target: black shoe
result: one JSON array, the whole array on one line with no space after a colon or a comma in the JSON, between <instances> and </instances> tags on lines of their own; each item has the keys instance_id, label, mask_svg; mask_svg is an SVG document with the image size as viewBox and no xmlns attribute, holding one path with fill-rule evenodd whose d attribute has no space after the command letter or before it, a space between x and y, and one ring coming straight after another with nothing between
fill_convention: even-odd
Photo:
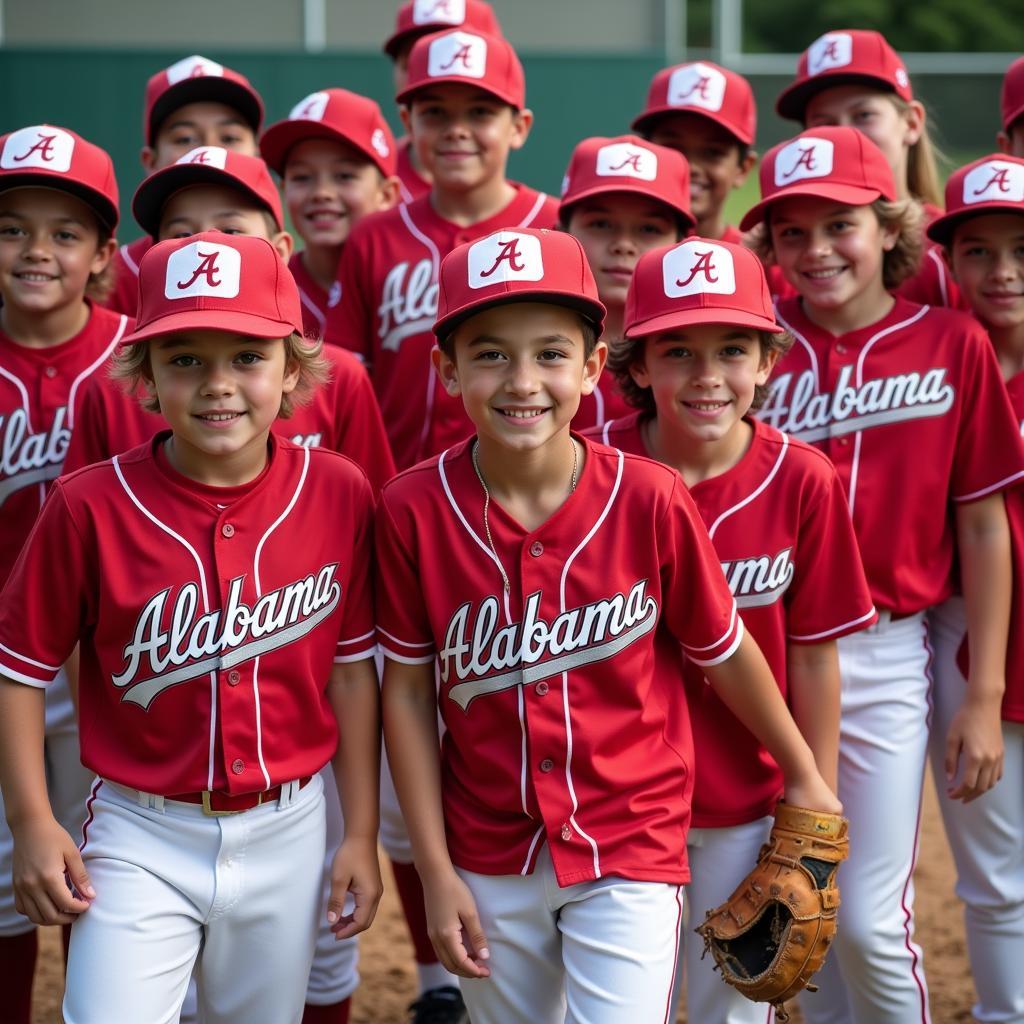
<instances>
[{"instance_id":1,"label":"black shoe","mask_svg":"<svg viewBox=\"0 0 1024 1024\"><path fill-rule=\"evenodd\" d=\"M455 986L444 986L427 991L408 1007L412 1016L409 1024L469 1024L469 1018L461 994Z\"/></svg>"}]
</instances>

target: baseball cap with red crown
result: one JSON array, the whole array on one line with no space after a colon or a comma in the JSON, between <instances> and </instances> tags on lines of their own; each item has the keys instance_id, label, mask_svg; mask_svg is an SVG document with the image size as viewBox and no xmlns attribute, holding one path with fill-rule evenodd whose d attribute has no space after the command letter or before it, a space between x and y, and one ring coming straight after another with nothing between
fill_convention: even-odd
<instances>
[{"instance_id":1,"label":"baseball cap with red crown","mask_svg":"<svg viewBox=\"0 0 1024 1024\"><path fill-rule=\"evenodd\" d=\"M68 192L88 205L107 229L113 234L119 219L119 196L112 160L106 151L69 130L49 125L37 125L20 129L0 136L0 191L23 187L46 187Z\"/></svg>"},{"instance_id":2,"label":"baseball cap with red crown","mask_svg":"<svg viewBox=\"0 0 1024 1024\"><path fill-rule=\"evenodd\" d=\"M750 84L743 76L711 62L688 62L663 69L654 76L650 86L645 109L634 120L631 127L638 132L649 133L659 118L666 114L686 112L701 115L718 124L744 145L752 145L756 132L756 105Z\"/></svg>"},{"instance_id":3,"label":"baseball cap with red crown","mask_svg":"<svg viewBox=\"0 0 1024 1024\"><path fill-rule=\"evenodd\" d=\"M867 205L880 198L895 201L897 194L893 172L881 150L861 132L854 128L828 126L808 130L768 151L760 166L760 183L762 199L743 216L739 226L745 231L764 220L767 209L778 201L794 196L807 196L833 200L850 206Z\"/></svg>"},{"instance_id":4,"label":"baseball cap with red crown","mask_svg":"<svg viewBox=\"0 0 1024 1024\"><path fill-rule=\"evenodd\" d=\"M397 161L394 137L376 101L341 88L328 88L308 95L293 107L287 119L279 121L267 128L260 141L260 150L264 160L278 175L283 175L289 150L298 143L313 138L329 139L347 144L364 154L386 178L395 175Z\"/></svg>"},{"instance_id":5,"label":"baseball cap with red crown","mask_svg":"<svg viewBox=\"0 0 1024 1024\"><path fill-rule=\"evenodd\" d=\"M670 207L691 229L696 223L690 208L689 189L689 166L685 158L676 151L628 135L611 138L593 137L582 141L574 149L564 181L559 213L565 219L568 210L576 203L600 194L629 193L640 195Z\"/></svg>"},{"instance_id":6,"label":"baseball cap with red crown","mask_svg":"<svg viewBox=\"0 0 1024 1024\"><path fill-rule=\"evenodd\" d=\"M964 220L985 214L1006 213L1024 214L1024 160L1001 154L993 154L972 162L954 172L947 181L945 192L945 213L927 226L926 233L931 240L943 245L950 244L955 227Z\"/></svg>"},{"instance_id":7,"label":"baseball cap with red crown","mask_svg":"<svg viewBox=\"0 0 1024 1024\"><path fill-rule=\"evenodd\" d=\"M264 160L219 147L196 147L174 163L155 172L141 182L132 200L132 211L140 227L153 237L157 237L164 206L173 195L190 186L206 184L222 185L241 191L272 215L279 231L283 229L284 219L279 194Z\"/></svg>"},{"instance_id":8,"label":"baseball cap with red crown","mask_svg":"<svg viewBox=\"0 0 1024 1024\"><path fill-rule=\"evenodd\" d=\"M1001 107L1002 123L1004 131L1008 132L1016 121L1024 115L1024 57L1019 57L1010 66L1005 73L1001 87Z\"/></svg>"},{"instance_id":9,"label":"baseball cap with red crown","mask_svg":"<svg viewBox=\"0 0 1024 1024\"><path fill-rule=\"evenodd\" d=\"M814 94L834 86L859 83L871 85L891 91L907 102L913 101L913 92L904 63L881 34L875 31L851 29L827 32L810 45L800 57L795 80L781 93L776 102L776 110L781 117L803 122L807 104Z\"/></svg>"},{"instance_id":10,"label":"baseball cap with red crown","mask_svg":"<svg viewBox=\"0 0 1024 1024\"><path fill-rule=\"evenodd\" d=\"M575 310L592 322L600 336L606 311L598 296L597 286L582 247L575 237L565 232L542 229L519 228L501 230L476 241L459 246L445 257L440 266L438 312L432 331L439 339L447 336L464 320L489 307L515 302L540 302L564 306Z\"/></svg>"},{"instance_id":11,"label":"baseball cap with red crown","mask_svg":"<svg viewBox=\"0 0 1024 1024\"><path fill-rule=\"evenodd\" d=\"M214 330L269 340L302 333L302 315L297 285L275 248L265 239L249 236L234 236L212 231L181 239L161 241L148 250L140 262L138 315L134 332L123 339L126 345L189 330Z\"/></svg>"},{"instance_id":12,"label":"baseball cap with red crown","mask_svg":"<svg viewBox=\"0 0 1024 1024\"><path fill-rule=\"evenodd\" d=\"M480 0L409 0L397 10L394 30L382 47L393 60L402 47L415 41L424 35L457 27L498 37L503 35L498 19L491 5Z\"/></svg>"},{"instance_id":13,"label":"baseball cap with red crown","mask_svg":"<svg viewBox=\"0 0 1024 1024\"><path fill-rule=\"evenodd\" d=\"M260 95L244 75L200 55L194 55L183 59L153 75L147 83L144 105L143 134L147 145L152 146L160 126L173 111L189 103L206 101L222 103L238 111L258 135L265 111Z\"/></svg>"},{"instance_id":14,"label":"baseball cap with red crown","mask_svg":"<svg viewBox=\"0 0 1024 1024\"><path fill-rule=\"evenodd\" d=\"M407 86L395 97L398 103L408 103L420 90L442 84L463 84L473 86L496 97L516 109L521 109L525 104L525 75L521 64L512 46L503 37L454 30L426 36L416 42L409 56Z\"/></svg>"},{"instance_id":15,"label":"baseball cap with red crown","mask_svg":"<svg viewBox=\"0 0 1024 1024\"><path fill-rule=\"evenodd\" d=\"M762 264L752 251L740 245L692 237L676 245L650 250L642 255L636 266L627 296L624 318L626 338L641 337L675 328L701 324L725 324L777 333L784 331L776 322L771 298Z\"/></svg>"}]
</instances>

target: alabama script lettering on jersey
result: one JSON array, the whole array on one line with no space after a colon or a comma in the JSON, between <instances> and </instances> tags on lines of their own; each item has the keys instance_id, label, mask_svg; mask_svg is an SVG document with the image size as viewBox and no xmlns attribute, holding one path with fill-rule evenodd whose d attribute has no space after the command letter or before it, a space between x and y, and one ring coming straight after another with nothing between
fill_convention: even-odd
<instances>
[{"instance_id":1,"label":"alabama script lettering on jersey","mask_svg":"<svg viewBox=\"0 0 1024 1024\"><path fill-rule=\"evenodd\" d=\"M834 468L818 450L786 436L764 423L753 421L754 435L749 449L737 465L688 489L704 521L747 630L755 637L785 697L787 690L787 644L831 641L871 625L877 618L865 577L842 485ZM735 718L705 679L700 667L687 660L683 668L697 764L692 823L694 827L729 827L770 815L783 789L783 775L765 749ZM642 429L643 414L608 423L599 434L603 442L630 453L648 456Z\"/></svg>"},{"instance_id":2,"label":"alabama script lettering on jersey","mask_svg":"<svg viewBox=\"0 0 1024 1024\"><path fill-rule=\"evenodd\" d=\"M77 425L84 389L93 378L103 377L112 352L131 325L128 317L91 305L88 323L77 336L55 347L32 348L16 343L0 331L0 523L0 586L6 579L41 508L50 484L62 473L74 429Z\"/></svg>"},{"instance_id":3,"label":"alabama script lettering on jersey","mask_svg":"<svg viewBox=\"0 0 1024 1024\"><path fill-rule=\"evenodd\" d=\"M993 438L1012 436L1014 417L989 341L978 324L961 312L917 306L899 298L883 320L836 338L804 317L798 300L785 300L777 306L778 321L795 335L795 344L775 367L770 398L758 414L765 422L824 451L835 465L844 484L874 602L881 609L910 615L950 596L954 545L953 521L948 502L969 502L1004 489L1024 476L1024 452L1020 445L993 444Z\"/></svg>"},{"instance_id":4,"label":"alabama script lettering on jersey","mask_svg":"<svg viewBox=\"0 0 1024 1024\"><path fill-rule=\"evenodd\" d=\"M527 532L492 501L488 515L494 546L512 587L505 593L499 567L483 535L483 490L471 464L474 438L396 477L383 491L377 519L378 638L386 657L410 663L439 663L439 707L447 729L442 752L443 796L449 848L455 865L483 874L530 873L541 845L547 841L560 886L607 875L679 883L689 880L683 838L688 821L693 758L679 669L679 643L697 663L714 664L729 658L743 637L741 621L697 511L674 471L586 440L586 462L577 487L559 510L535 531Z\"/></svg>"},{"instance_id":5,"label":"alabama script lettering on jersey","mask_svg":"<svg viewBox=\"0 0 1024 1024\"><path fill-rule=\"evenodd\" d=\"M369 216L356 225L344 248L340 267L341 299L327 317L327 337L360 355L369 367L397 468L403 469L465 438L472 430L460 398L453 398L443 390L430 362L430 352L435 342L431 329L437 310L438 275L441 259L459 245L486 236L505 227L552 228L556 223L558 202L523 185L516 185L517 194L508 206L494 217L463 228L437 215L427 197Z\"/></svg>"},{"instance_id":6,"label":"alabama script lettering on jersey","mask_svg":"<svg viewBox=\"0 0 1024 1024\"><path fill-rule=\"evenodd\" d=\"M252 483L238 488L207 488L175 472L162 453L165 432L146 445L57 481L0 599L0 673L29 685L47 686L81 638L79 710L82 762L103 777L149 792L171 794L214 789L235 793L256 792L318 771L334 753L338 732L324 693L334 661L356 661L376 654L371 585L373 495L364 474L350 460L327 450L303 448L275 438L266 471ZM336 528L323 529L327 509Z\"/></svg>"}]
</instances>

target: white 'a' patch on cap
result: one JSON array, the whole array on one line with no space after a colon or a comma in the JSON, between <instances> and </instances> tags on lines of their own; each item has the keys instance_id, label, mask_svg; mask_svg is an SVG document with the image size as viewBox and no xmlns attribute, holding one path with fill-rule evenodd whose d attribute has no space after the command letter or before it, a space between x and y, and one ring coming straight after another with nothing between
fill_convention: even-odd
<instances>
[{"instance_id":1,"label":"white 'a' patch on cap","mask_svg":"<svg viewBox=\"0 0 1024 1024\"><path fill-rule=\"evenodd\" d=\"M809 76L813 76L828 70L846 66L851 63L853 55L853 39L848 33L826 33L809 46L807 67Z\"/></svg>"},{"instance_id":2,"label":"white 'a' patch on cap","mask_svg":"<svg viewBox=\"0 0 1024 1024\"><path fill-rule=\"evenodd\" d=\"M167 68L166 73L169 84L174 85L189 78L200 77L223 77L224 69L222 65L199 55L193 55L179 61Z\"/></svg>"},{"instance_id":3,"label":"white 'a' patch on cap","mask_svg":"<svg viewBox=\"0 0 1024 1024\"><path fill-rule=\"evenodd\" d=\"M776 186L784 186L800 180L825 177L832 173L834 161L834 145L831 140L807 136L796 139L779 151L774 163L774 179Z\"/></svg>"},{"instance_id":4,"label":"white 'a' patch on cap","mask_svg":"<svg viewBox=\"0 0 1024 1024\"><path fill-rule=\"evenodd\" d=\"M662 265L664 292L667 297L676 298L703 293L734 294L736 290L735 269L732 254L724 247L706 241L681 243L665 255Z\"/></svg>"},{"instance_id":5,"label":"white 'a' patch on cap","mask_svg":"<svg viewBox=\"0 0 1024 1024\"><path fill-rule=\"evenodd\" d=\"M293 107L289 114L289 120L309 120L322 121L329 101L329 94L320 90L307 96Z\"/></svg>"},{"instance_id":6,"label":"white 'a' patch on cap","mask_svg":"<svg viewBox=\"0 0 1024 1024\"><path fill-rule=\"evenodd\" d=\"M485 40L477 35L461 32L451 32L434 38L430 43L427 73L430 77L456 76L474 78L483 78L486 72L487 44Z\"/></svg>"},{"instance_id":7,"label":"white 'a' patch on cap","mask_svg":"<svg viewBox=\"0 0 1024 1024\"><path fill-rule=\"evenodd\" d=\"M211 147L207 146L194 148L176 161L177 164L195 164L214 167L224 170L226 164L227 156L227 150L221 147Z\"/></svg>"},{"instance_id":8,"label":"white 'a' patch on cap","mask_svg":"<svg viewBox=\"0 0 1024 1024\"><path fill-rule=\"evenodd\" d=\"M672 106L696 107L712 111L719 111L724 103L727 81L725 76L717 69L698 62L677 68L671 75L668 83L667 102Z\"/></svg>"},{"instance_id":9,"label":"white 'a' patch on cap","mask_svg":"<svg viewBox=\"0 0 1024 1024\"><path fill-rule=\"evenodd\" d=\"M602 147L598 150L596 160L596 175L601 176L611 176L616 177L625 176L653 182L657 175L658 158L654 152L641 146L625 143L614 143Z\"/></svg>"},{"instance_id":10,"label":"white 'a' patch on cap","mask_svg":"<svg viewBox=\"0 0 1024 1024\"><path fill-rule=\"evenodd\" d=\"M74 137L58 128L42 125L25 128L12 133L7 139L0 155L0 169L11 170L37 168L63 174L70 170L75 144Z\"/></svg>"},{"instance_id":11,"label":"white 'a' patch on cap","mask_svg":"<svg viewBox=\"0 0 1024 1024\"><path fill-rule=\"evenodd\" d=\"M373 132L371 138L371 145L381 158L387 158L390 154L390 149L385 134L381 128L376 128Z\"/></svg>"},{"instance_id":12,"label":"white 'a' patch on cap","mask_svg":"<svg viewBox=\"0 0 1024 1024\"><path fill-rule=\"evenodd\" d=\"M986 162L971 170L963 179L963 204L973 204L987 202L996 202L1019 203L1024 202L1024 167L1014 163L995 160Z\"/></svg>"},{"instance_id":13,"label":"white 'a' patch on cap","mask_svg":"<svg viewBox=\"0 0 1024 1024\"><path fill-rule=\"evenodd\" d=\"M414 25L437 24L460 25L466 20L465 0L414 0L412 15Z\"/></svg>"},{"instance_id":14,"label":"white 'a' patch on cap","mask_svg":"<svg viewBox=\"0 0 1024 1024\"><path fill-rule=\"evenodd\" d=\"M165 299L193 298L199 296L215 296L223 298L233 298L238 295L240 287L241 255L237 250L227 245L205 242L198 242L186 246L173 253L168 259L165 281Z\"/></svg>"},{"instance_id":15,"label":"white 'a' patch on cap","mask_svg":"<svg viewBox=\"0 0 1024 1024\"><path fill-rule=\"evenodd\" d=\"M541 281L544 276L544 271L540 239L534 236L521 234L513 231L499 231L471 246L468 255L468 282L471 289L478 289L509 281Z\"/></svg>"}]
</instances>

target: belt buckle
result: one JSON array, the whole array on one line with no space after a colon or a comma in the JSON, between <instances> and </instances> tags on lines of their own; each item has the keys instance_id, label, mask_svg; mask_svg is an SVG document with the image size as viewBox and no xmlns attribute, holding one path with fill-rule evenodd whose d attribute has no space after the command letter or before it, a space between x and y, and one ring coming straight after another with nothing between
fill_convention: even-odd
<instances>
[{"instance_id":1,"label":"belt buckle","mask_svg":"<svg viewBox=\"0 0 1024 1024\"><path fill-rule=\"evenodd\" d=\"M243 813L245 809L225 810L216 810L211 807L211 791L202 791L202 811L205 816L214 817L231 816ZM257 802L254 806L259 806L263 801L263 794L259 792Z\"/></svg>"}]
</instances>

